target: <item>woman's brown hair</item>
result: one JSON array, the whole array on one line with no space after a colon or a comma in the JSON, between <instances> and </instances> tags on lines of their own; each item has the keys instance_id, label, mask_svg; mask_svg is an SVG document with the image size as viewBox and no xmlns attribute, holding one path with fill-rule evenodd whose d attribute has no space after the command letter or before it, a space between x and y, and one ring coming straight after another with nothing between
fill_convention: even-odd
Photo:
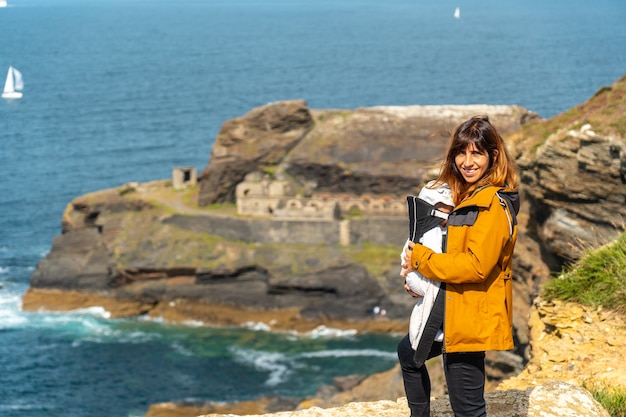
<instances>
[{"instance_id":1,"label":"woman's brown hair","mask_svg":"<svg viewBox=\"0 0 626 417\"><path fill-rule=\"evenodd\" d=\"M505 187L514 189L518 187L518 177L516 165L507 152L503 139L489 120L488 116L475 116L460 124L450 138L450 143L437 180L435 184L447 183L450 187L456 204L460 203L477 189L487 185ZM455 161L456 154L463 153L472 143L478 151L487 153L489 157L489 167L481 179L475 183L471 184L467 183L457 168Z\"/></svg>"}]
</instances>

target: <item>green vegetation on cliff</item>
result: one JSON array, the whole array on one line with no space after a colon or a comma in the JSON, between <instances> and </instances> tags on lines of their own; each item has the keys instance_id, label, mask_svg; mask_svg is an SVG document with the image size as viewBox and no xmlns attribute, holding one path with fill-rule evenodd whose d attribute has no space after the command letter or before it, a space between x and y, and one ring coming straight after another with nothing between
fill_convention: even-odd
<instances>
[{"instance_id":1,"label":"green vegetation on cliff","mask_svg":"<svg viewBox=\"0 0 626 417\"><path fill-rule=\"evenodd\" d=\"M600 387L596 386L590 386L584 385L583 387L591 393L595 400L599 402L607 411L611 417L626 417L626 392L621 391L613 388L604 386Z\"/></svg>"},{"instance_id":2,"label":"green vegetation on cliff","mask_svg":"<svg viewBox=\"0 0 626 417\"><path fill-rule=\"evenodd\" d=\"M550 119L528 123L510 137L514 143L522 141L528 143L533 153L546 141L549 136L561 130L579 129L587 123L591 124L596 133L607 136L614 135L626 136L626 120L623 116L626 112L626 75L611 86L605 86L599 89L589 100L574 107Z\"/></svg>"},{"instance_id":3,"label":"green vegetation on cliff","mask_svg":"<svg viewBox=\"0 0 626 417\"><path fill-rule=\"evenodd\" d=\"M547 300L555 299L576 302L589 306L606 308L626 314L626 233L622 233L614 242L588 252L576 263L566 268L561 275L548 281L542 289L542 296Z\"/></svg>"},{"instance_id":4,"label":"green vegetation on cliff","mask_svg":"<svg viewBox=\"0 0 626 417\"><path fill-rule=\"evenodd\" d=\"M547 300L557 299L563 301L575 302L596 308L601 306L606 309L612 310L622 314L626 313L626 233L622 233L618 239L597 249L588 251L580 260L564 269L561 275L550 280L542 287L542 297ZM626 392L607 386L599 386L595 384L586 384L585 387L593 396L609 413L611 417L626 417Z\"/></svg>"}]
</instances>

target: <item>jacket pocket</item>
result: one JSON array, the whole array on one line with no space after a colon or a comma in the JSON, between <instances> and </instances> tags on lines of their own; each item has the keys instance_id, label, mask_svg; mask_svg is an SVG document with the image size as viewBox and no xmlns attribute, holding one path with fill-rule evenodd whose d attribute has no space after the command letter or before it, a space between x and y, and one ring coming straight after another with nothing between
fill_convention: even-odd
<instances>
[{"instance_id":1,"label":"jacket pocket","mask_svg":"<svg viewBox=\"0 0 626 417\"><path fill-rule=\"evenodd\" d=\"M505 309L508 319L510 327L513 323L513 317L512 304L513 300L512 289L512 284L511 273L512 272L508 271L501 275L502 277L504 296Z\"/></svg>"}]
</instances>

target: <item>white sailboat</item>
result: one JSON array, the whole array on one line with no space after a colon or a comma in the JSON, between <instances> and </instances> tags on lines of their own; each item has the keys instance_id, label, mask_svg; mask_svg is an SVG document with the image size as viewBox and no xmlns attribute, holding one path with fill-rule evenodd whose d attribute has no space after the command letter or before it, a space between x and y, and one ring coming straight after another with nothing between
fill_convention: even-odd
<instances>
[{"instance_id":1,"label":"white sailboat","mask_svg":"<svg viewBox=\"0 0 626 417\"><path fill-rule=\"evenodd\" d=\"M457 19L461 18L460 17L460 8L458 7L456 7L454 13L454 17Z\"/></svg>"},{"instance_id":2,"label":"white sailboat","mask_svg":"<svg viewBox=\"0 0 626 417\"><path fill-rule=\"evenodd\" d=\"M24 95L21 91L23 88L23 81L22 74L16 69L10 66L8 71L6 80L2 94L2 98L8 98L15 99L20 98Z\"/></svg>"},{"instance_id":3,"label":"white sailboat","mask_svg":"<svg viewBox=\"0 0 626 417\"><path fill-rule=\"evenodd\" d=\"M0 8L7 7L7 1L5 0L0 0Z\"/></svg>"}]
</instances>

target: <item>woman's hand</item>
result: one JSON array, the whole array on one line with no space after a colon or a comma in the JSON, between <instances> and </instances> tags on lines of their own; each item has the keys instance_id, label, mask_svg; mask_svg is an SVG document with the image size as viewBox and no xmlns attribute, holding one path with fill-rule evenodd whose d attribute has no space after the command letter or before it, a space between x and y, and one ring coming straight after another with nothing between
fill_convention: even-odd
<instances>
[{"instance_id":1,"label":"woman's hand","mask_svg":"<svg viewBox=\"0 0 626 417\"><path fill-rule=\"evenodd\" d=\"M402 265L401 273L400 275L405 278L412 269L411 266L411 256L413 248L415 244L415 243L409 241L405 250L404 249L403 259L404 261Z\"/></svg>"},{"instance_id":2,"label":"woman's hand","mask_svg":"<svg viewBox=\"0 0 626 417\"><path fill-rule=\"evenodd\" d=\"M411 256L412 250L415 244L409 240L406 244L403 252L402 257L403 262L402 262L400 275L405 279L404 288L408 294L415 298L422 297L422 295L418 294L411 290L410 286L407 284L406 279L407 275L413 270L410 266L411 262Z\"/></svg>"},{"instance_id":3,"label":"woman's hand","mask_svg":"<svg viewBox=\"0 0 626 417\"><path fill-rule=\"evenodd\" d=\"M409 286L405 280L404 287L404 288L408 294L414 298L418 298L423 296L412 291Z\"/></svg>"}]
</instances>

